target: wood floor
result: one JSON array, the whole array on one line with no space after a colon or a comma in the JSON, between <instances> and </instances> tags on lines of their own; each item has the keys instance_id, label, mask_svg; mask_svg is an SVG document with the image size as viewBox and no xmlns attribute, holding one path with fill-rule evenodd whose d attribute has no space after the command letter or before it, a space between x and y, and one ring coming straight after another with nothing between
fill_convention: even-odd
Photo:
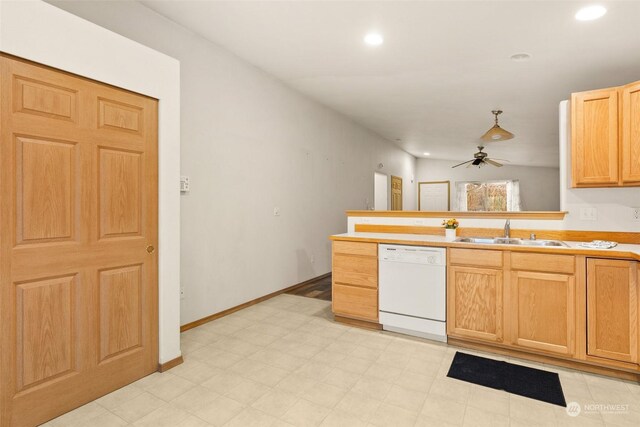
<instances>
[{"instance_id":1,"label":"wood floor","mask_svg":"<svg viewBox=\"0 0 640 427\"><path fill-rule=\"evenodd\" d=\"M332 297L331 290L331 283L332 279L331 275L330 275L299 287L286 293L289 294L301 296L323 300L327 301L331 301Z\"/></svg>"}]
</instances>

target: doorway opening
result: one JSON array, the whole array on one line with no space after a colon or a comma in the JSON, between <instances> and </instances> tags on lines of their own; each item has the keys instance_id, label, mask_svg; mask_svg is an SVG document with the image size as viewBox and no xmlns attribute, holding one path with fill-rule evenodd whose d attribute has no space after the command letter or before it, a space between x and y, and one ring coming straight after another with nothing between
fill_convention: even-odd
<instances>
[{"instance_id":1,"label":"doorway opening","mask_svg":"<svg viewBox=\"0 0 640 427\"><path fill-rule=\"evenodd\" d=\"M388 210L388 201L389 197L388 186L388 176L382 173L374 172L374 210L378 211L379 210Z\"/></svg>"}]
</instances>

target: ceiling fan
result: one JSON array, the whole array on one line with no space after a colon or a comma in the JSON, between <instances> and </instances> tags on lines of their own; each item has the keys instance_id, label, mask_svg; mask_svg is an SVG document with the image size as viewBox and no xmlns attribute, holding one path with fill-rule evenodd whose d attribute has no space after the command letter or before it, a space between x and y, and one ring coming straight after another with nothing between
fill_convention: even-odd
<instances>
[{"instance_id":1,"label":"ceiling fan","mask_svg":"<svg viewBox=\"0 0 640 427\"><path fill-rule=\"evenodd\" d=\"M451 167L454 168L467 164L467 168L472 166L476 166L481 167L487 164L498 167L502 167L503 165L492 159L488 158L488 154L482 151L484 148L484 146L478 146L479 151L474 154L474 159L466 161ZM507 161L509 160L497 159L503 161Z\"/></svg>"}]
</instances>

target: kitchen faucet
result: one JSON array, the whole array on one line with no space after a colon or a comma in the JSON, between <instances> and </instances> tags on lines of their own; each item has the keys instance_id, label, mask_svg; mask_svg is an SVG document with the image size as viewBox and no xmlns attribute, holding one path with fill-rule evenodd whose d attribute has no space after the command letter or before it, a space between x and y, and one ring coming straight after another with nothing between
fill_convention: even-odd
<instances>
[{"instance_id":1,"label":"kitchen faucet","mask_svg":"<svg viewBox=\"0 0 640 427\"><path fill-rule=\"evenodd\" d=\"M507 219L504 228L504 237L506 238L510 238L510 219Z\"/></svg>"}]
</instances>

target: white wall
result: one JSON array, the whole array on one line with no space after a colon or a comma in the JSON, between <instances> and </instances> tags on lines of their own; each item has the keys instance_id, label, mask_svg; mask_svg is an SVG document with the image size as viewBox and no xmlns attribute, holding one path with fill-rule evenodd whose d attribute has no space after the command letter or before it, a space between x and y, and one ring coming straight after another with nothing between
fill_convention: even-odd
<instances>
[{"instance_id":1,"label":"white wall","mask_svg":"<svg viewBox=\"0 0 640 427\"><path fill-rule=\"evenodd\" d=\"M374 174L379 163L384 163L382 173L401 176L405 185L405 208L415 210L415 158L335 112L304 97L248 63L135 2L56 2L52 3L132 39L179 59L181 64L182 129L182 174L191 177L191 193L182 197L181 279L185 291L181 319L184 324L319 275L331 271L329 235L346 231L345 209L366 209L373 204ZM274 207L280 208L280 216L273 216Z\"/></svg>"},{"instance_id":2,"label":"white wall","mask_svg":"<svg viewBox=\"0 0 640 427\"><path fill-rule=\"evenodd\" d=\"M463 181L512 180L519 180L522 205L522 210L533 211L556 211L560 209L559 179L559 168L518 166L512 165L505 165L501 168L489 166L479 168L475 167L467 168L463 166L454 169L450 168L461 161L429 159L418 159L417 163L416 182L449 180L451 184L450 188L451 194L451 209L456 211L456 182ZM416 186L414 191L418 191Z\"/></svg>"},{"instance_id":3,"label":"white wall","mask_svg":"<svg viewBox=\"0 0 640 427\"><path fill-rule=\"evenodd\" d=\"M179 91L180 77L179 63L174 59L40 1L24 1L18 2L0 1L0 51L150 96L159 99L158 153L159 157L159 239L158 243L159 277L159 362L163 363L180 356L179 314L180 240L180 216L178 187L180 155L180 95Z\"/></svg>"}]
</instances>

